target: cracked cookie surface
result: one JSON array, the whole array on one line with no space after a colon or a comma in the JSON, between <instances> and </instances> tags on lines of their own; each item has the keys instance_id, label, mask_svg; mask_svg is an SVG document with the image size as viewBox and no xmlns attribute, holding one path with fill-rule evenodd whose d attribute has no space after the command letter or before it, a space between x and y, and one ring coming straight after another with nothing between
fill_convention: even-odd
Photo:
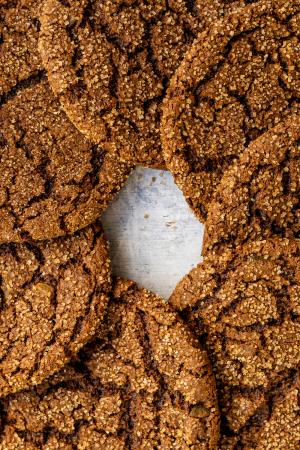
<instances>
[{"instance_id":1,"label":"cracked cookie surface","mask_svg":"<svg viewBox=\"0 0 300 450\"><path fill-rule=\"evenodd\" d=\"M284 237L299 238L300 234L300 115L292 116L251 143L239 160L227 172L221 180L209 209L206 225L206 235L203 253L214 252L220 252L226 247L234 248L239 245L251 240L264 239L273 235Z\"/></svg>"},{"instance_id":2,"label":"cracked cookie surface","mask_svg":"<svg viewBox=\"0 0 300 450\"><path fill-rule=\"evenodd\" d=\"M0 449L6 449L8 445L24 448L30 443L32 450L39 449L73 448L114 450L119 449L215 449L218 433L218 416L215 387L211 369L206 353L172 310L161 299L147 291L138 288L130 281L120 280L114 288L114 297L109 306L103 328L96 341L81 351L76 361L46 383L29 391L7 397L2 403L2 426L0 434Z\"/></svg>"},{"instance_id":3,"label":"cracked cookie surface","mask_svg":"<svg viewBox=\"0 0 300 450\"><path fill-rule=\"evenodd\" d=\"M16 242L47 239L72 233L88 225L96 220L126 181L131 171L130 164L120 163L116 157L110 155L98 146L90 143L73 125L62 110L58 101L54 96L44 75L41 74L32 78L0 107L0 242Z\"/></svg>"},{"instance_id":4,"label":"cracked cookie surface","mask_svg":"<svg viewBox=\"0 0 300 450\"><path fill-rule=\"evenodd\" d=\"M37 74L43 69L41 60L37 51L38 41L38 34L40 26L38 18L41 4L41 0L1 0L0 9L0 65L1 69L0 78L0 103L1 105L2 96L12 89L19 83Z\"/></svg>"},{"instance_id":5,"label":"cracked cookie surface","mask_svg":"<svg viewBox=\"0 0 300 450\"><path fill-rule=\"evenodd\" d=\"M234 252L227 250L220 255L209 255L204 262L194 269L179 283L169 301L188 323L199 339L205 340L213 365L220 394L222 449L283 449L296 450L300 444L299 395L300 337L300 241L277 238L253 242L240 247Z\"/></svg>"},{"instance_id":6,"label":"cracked cookie surface","mask_svg":"<svg viewBox=\"0 0 300 450\"><path fill-rule=\"evenodd\" d=\"M214 20L232 8L243 5L245 1L199 0L192 1L180 0L157 0L149 2L148 0L119 0L115 1L107 0L46 0L41 16L41 30L39 46L44 64L47 69L50 83L68 115L75 125L94 142L99 143L108 151L118 154L122 160L160 168L165 166L161 146L159 128L162 100L171 77L197 33Z\"/></svg>"},{"instance_id":7,"label":"cracked cookie surface","mask_svg":"<svg viewBox=\"0 0 300 450\"><path fill-rule=\"evenodd\" d=\"M102 320L110 289L110 268L107 244L100 224L97 223L69 237L59 238L39 243L9 244L0 244L0 396L40 383L47 377L61 369L93 335Z\"/></svg>"},{"instance_id":8,"label":"cracked cookie surface","mask_svg":"<svg viewBox=\"0 0 300 450\"><path fill-rule=\"evenodd\" d=\"M98 146L91 143L82 135L68 119L49 87L37 48L39 27L38 18L40 3L32 0L3 0L0 6L0 64L1 68L0 85L0 242L19 242L25 240L47 239L75 232L96 220L128 178L131 168L129 164L124 164Z\"/></svg>"},{"instance_id":9,"label":"cracked cookie surface","mask_svg":"<svg viewBox=\"0 0 300 450\"><path fill-rule=\"evenodd\" d=\"M265 0L245 7L229 15L199 35L188 52L172 80L164 102L161 135L167 168L173 173L176 182L183 191L188 202L200 220L206 220L209 205L223 173L243 152L249 143L292 113L298 111L300 102L299 66L300 44L300 1L287 2L283 0Z\"/></svg>"}]
</instances>

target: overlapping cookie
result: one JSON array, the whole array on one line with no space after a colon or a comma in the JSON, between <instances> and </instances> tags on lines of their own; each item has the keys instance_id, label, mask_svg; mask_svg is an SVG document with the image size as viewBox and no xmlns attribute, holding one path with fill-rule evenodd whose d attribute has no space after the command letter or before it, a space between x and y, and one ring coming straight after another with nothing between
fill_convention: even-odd
<instances>
[{"instance_id":1,"label":"overlapping cookie","mask_svg":"<svg viewBox=\"0 0 300 450\"><path fill-rule=\"evenodd\" d=\"M176 182L183 191L187 200L200 220L206 220L209 206L216 188L223 174L252 141L292 113L299 110L300 88L300 41L300 0L289 2L282 0L264 0L247 6L229 15L199 35L186 55L170 84L165 102L161 130L166 165L173 174Z\"/></svg>"},{"instance_id":2,"label":"overlapping cookie","mask_svg":"<svg viewBox=\"0 0 300 450\"><path fill-rule=\"evenodd\" d=\"M97 223L71 236L32 244L0 244L0 397L39 383L62 368L94 335L103 317L110 290L110 268L107 244L100 224Z\"/></svg>"},{"instance_id":3,"label":"overlapping cookie","mask_svg":"<svg viewBox=\"0 0 300 450\"><path fill-rule=\"evenodd\" d=\"M131 165L121 163L98 146L90 143L70 122L52 93L41 65L37 47L39 24L37 18L38 8L36 2L17 2L0 4L2 42L0 46L0 60L2 69L0 77L0 220L0 243L45 239L72 233L94 222L124 184L131 171Z\"/></svg>"},{"instance_id":4,"label":"overlapping cookie","mask_svg":"<svg viewBox=\"0 0 300 450\"><path fill-rule=\"evenodd\" d=\"M164 160L161 148L159 129L161 113L161 104L170 78L199 31L228 10L247 3L243 1L228 2L223 0L167 1L156 0L149 2L145 0L131 1L89 0L46 0L41 16L40 52L49 77L49 82L71 120L91 141L102 144L105 149L116 154L125 161L158 167L164 167Z\"/></svg>"},{"instance_id":5,"label":"overlapping cookie","mask_svg":"<svg viewBox=\"0 0 300 450\"><path fill-rule=\"evenodd\" d=\"M300 238L300 115L290 115L288 119L273 128L251 143L239 160L224 175L210 206L206 226L206 234L203 253L214 252L220 252L226 248L234 248L247 241L266 238L276 234L282 237Z\"/></svg>"},{"instance_id":6,"label":"overlapping cookie","mask_svg":"<svg viewBox=\"0 0 300 450\"><path fill-rule=\"evenodd\" d=\"M133 282L119 281L115 288L115 297L110 303L102 331L95 342L79 354L77 359L60 373L34 389L7 397L1 404L2 425L0 433L0 449L14 448L49 449L59 448L98 449L114 450L119 449L214 449L218 438L218 413L214 380L206 353L172 310L159 298L145 290L139 290Z\"/></svg>"},{"instance_id":7,"label":"overlapping cookie","mask_svg":"<svg viewBox=\"0 0 300 450\"><path fill-rule=\"evenodd\" d=\"M300 446L299 391L300 369L300 244L299 237L300 151L300 63L300 0L222 1L45 0L44 6L34 0L2 1L0 11L0 154L0 449L151 449L298 450ZM208 258L181 281L170 299L178 314L155 295L129 281L119 280L111 293L108 249L100 223L95 221L127 179L134 164L164 167L164 158L197 216L207 222L205 249ZM162 152L159 130L164 99L171 77L188 51L172 80L165 103L161 131L164 148ZM221 438L216 386L211 361L216 376L221 412ZM218 18L241 6L222 21ZM41 18L39 46L45 70L37 49Z\"/></svg>"},{"instance_id":8,"label":"overlapping cookie","mask_svg":"<svg viewBox=\"0 0 300 450\"><path fill-rule=\"evenodd\" d=\"M300 343L300 241L277 238L268 240L252 242L236 249L236 251L225 250L221 255L211 255L179 283L170 299L172 305L178 310L200 339L205 339L213 364L218 386L220 407L222 412L221 425L222 440L220 446L225 449L283 449L296 450L300 446L299 393Z\"/></svg>"}]
</instances>

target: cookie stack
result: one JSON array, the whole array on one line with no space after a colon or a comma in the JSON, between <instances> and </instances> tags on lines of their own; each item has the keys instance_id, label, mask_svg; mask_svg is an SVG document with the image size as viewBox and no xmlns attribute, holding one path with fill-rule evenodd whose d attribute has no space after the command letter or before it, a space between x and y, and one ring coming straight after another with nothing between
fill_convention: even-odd
<instances>
[{"instance_id":1,"label":"cookie stack","mask_svg":"<svg viewBox=\"0 0 300 450\"><path fill-rule=\"evenodd\" d=\"M0 445L0 450L74 449L89 450L147 449L298 450L300 446L300 117L300 0L253 0L168 0L2 0L0 4ZM207 225L203 248L204 262L190 272L176 287L168 303L129 280L112 279L107 242L99 219L137 164L170 170L196 216Z\"/></svg>"}]
</instances>

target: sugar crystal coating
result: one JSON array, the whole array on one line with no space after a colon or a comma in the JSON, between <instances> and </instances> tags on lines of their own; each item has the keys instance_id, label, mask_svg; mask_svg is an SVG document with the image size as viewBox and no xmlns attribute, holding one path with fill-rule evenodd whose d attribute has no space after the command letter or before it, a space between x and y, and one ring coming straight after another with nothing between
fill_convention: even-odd
<instances>
[{"instance_id":1,"label":"sugar crystal coating","mask_svg":"<svg viewBox=\"0 0 300 450\"><path fill-rule=\"evenodd\" d=\"M286 0L264 0L240 9L221 20L199 35L188 52L172 80L165 99L161 127L161 134L166 165L173 174L176 182L183 191L188 202L200 220L206 220L209 206L222 175L228 168L243 152L249 143L292 113L299 111L300 87L299 81L300 77L300 1L287 2Z\"/></svg>"},{"instance_id":2,"label":"sugar crystal coating","mask_svg":"<svg viewBox=\"0 0 300 450\"><path fill-rule=\"evenodd\" d=\"M220 252L226 247L236 248L237 246L250 240L261 239L277 235L282 237L299 238L300 234L300 115L290 115L287 119L252 142L241 157L224 175L216 191L214 199L210 206L206 224L206 235L203 252Z\"/></svg>"},{"instance_id":3,"label":"sugar crystal coating","mask_svg":"<svg viewBox=\"0 0 300 450\"><path fill-rule=\"evenodd\" d=\"M5 395L42 382L45 378L61 369L95 333L103 317L110 289L110 268L107 244L100 224L97 223L72 236L31 244L0 244L0 396Z\"/></svg>"},{"instance_id":4,"label":"sugar crystal coating","mask_svg":"<svg viewBox=\"0 0 300 450\"><path fill-rule=\"evenodd\" d=\"M39 45L44 64L47 69L50 83L68 115L75 125L94 142L99 143L108 151L118 154L122 160L158 167L164 167L164 161L161 149L159 126L161 114L161 104L171 77L197 33L212 21L232 8L242 5L243 1L228 2L217 0L176 1L156 0L150 2L146 0L131 1L111 0L73 0L67 1L47 0L44 5L41 17L41 29Z\"/></svg>"},{"instance_id":5,"label":"sugar crystal coating","mask_svg":"<svg viewBox=\"0 0 300 450\"><path fill-rule=\"evenodd\" d=\"M221 432L224 449L298 449L300 444L299 395L300 339L300 240L274 238L269 240L252 242L238 248L233 252L227 249L220 255L209 255L204 262L194 269L179 283L171 297L170 302L181 314L199 338L206 342L216 375L221 413Z\"/></svg>"},{"instance_id":6,"label":"sugar crystal coating","mask_svg":"<svg viewBox=\"0 0 300 450\"><path fill-rule=\"evenodd\" d=\"M147 291L138 289L134 283L121 280L116 285L103 327L96 341L82 351L76 360L56 376L34 389L7 397L1 405L3 419L0 435L0 450L25 448L50 450L58 448L99 449L113 450L120 449L192 449L196 450L215 449L218 436L218 414L215 387L210 364L205 351L172 310L159 298Z\"/></svg>"},{"instance_id":7,"label":"sugar crystal coating","mask_svg":"<svg viewBox=\"0 0 300 450\"><path fill-rule=\"evenodd\" d=\"M47 239L72 233L95 221L127 180L132 168L129 164L120 163L116 157L107 154L103 148L88 141L74 126L68 119L51 90L41 63L37 47L39 26L38 16L41 2L29 0L18 0L11 2L0 2L0 63L1 67L0 82L0 242L17 242L28 240Z\"/></svg>"},{"instance_id":8,"label":"sugar crystal coating","mask_svg":"<svg viewBox=\"0 0 300 450\"><path fill-rule=\"evenodd\" d=\"M38 42L38 34L40 26L38 18L40 11L41 2L38 0L18 0L14 1L8 0L1 0L0 9L0 65L1 69L0 78L0 104L3 96L12 91L17 85L21 85L29 78L36 76L43 68L42 63L37 50Z\"/></svg>"}]
</instances>

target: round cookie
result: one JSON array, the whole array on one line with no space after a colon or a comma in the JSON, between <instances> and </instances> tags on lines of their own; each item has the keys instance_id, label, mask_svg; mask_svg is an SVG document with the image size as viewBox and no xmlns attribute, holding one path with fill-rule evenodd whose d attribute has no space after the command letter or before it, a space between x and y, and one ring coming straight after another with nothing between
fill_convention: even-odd
<instances>
[{"instance_id":1,"label":"round cookie","mask_svg":"<svg viewBox=\"0 0 300 450\"><path fill-rule=\"evenodd\" d=\"M64 448L120 450L125 449L215 449L218 436L218 416L215 387L210 365L206 353L172 310L159 298L147 291L138 288L132 282L120 281L115 289L115 296L108 309L104 327L97 340L79 354L78 359L60 374L32 390L7 397L2 403L2 428L0 434L0 449L23 448L30 443L30 450Z\"/></svg>"},{"instance_id":2,"label":"round cookie","mask_svg":"<svg viewBox=\"0 0 300 450\"><path fill-rule=\"evenodd\" d=\"M181 314L199 338L205 340L214 368L220 395L222 448L227 449L298 449L300 444L299 396L294 402L296 389L293 383L296 379L299 387L300 349L300 240L275 238L270 240L252 242L241 247L234 252L227 250L221 255L211 255L179 283L171 297L170 302Z\"/></svg>"},{"instance_id":3,"label":"round cookie","mask_svg":"<svg viewBox=\"0 0 300 450\"><path fill-rule=\"evenodd\" d=\"M206 234L203 253L222 251L225 246L233 248L247 241L266 238L276 234L282 237L300 238L300 115L287 117L289 118L264 134L251 143L239 160L224 175L214 197L209 209L206 225Z\"/></svg>"},{"instance_id":4,"label":"round cookie","mask_svg":"<svg viewBox=\"0 0 300 450\"><path fill-rule=\"evenodd\" d=\"M110 155L98 146L90 143L73 125L62 110L58 101L54 96L43 74L31 86L19 89L0 109L0 242L15 242L47 239L72 233L94 222L126 181L131 171L131 166L120 162L116 157Z\"/></svg>"},{"instance_id":5,"label":"round cookie","mask_svg":"<svg viewBox=\"0 0 300 450\"><path fill-rule=\"evenodd\" d=\"M110 290L110 268L107 244L100 224L97 223L69 237L60 238L33 244L0 244L0 396L5 395L42 382L45 378L62 368L94 334L103 318Z\"/></svg>"},{"instance_id":6,"label":"round cookie","mask_svg":"<svg viewBox=\"0 0 300 450\"><path fill-rule=\"evenodd\" d=\"M128 178L131 171L131 166L124 164L98 146L91 143L80 133L68 119L52 92L47 81L45 72L42 68L37 46L39 26L38 16L41 3L31 0L18 0L11 2L3 0L0 7L0 64L1 68L0 83L0 243L47 239L75 232L96 220Z\"/></svg>"},{"instance_id":7,"label":"round cookie","mask_svg":"<svg viewBox=\"0 0 300 450\"><path fill-rule=\"evenodd\" d=\"M50 83L68 115L78 129L94 142L103 145L105 149L118 155L122 160L161 168L165 165L161 147L159 128L161 113L161 104L170 78L176 69L197 33L219 16L224 14L230 9L245 4L245 1L207 0L186 1L182 0L153 0L124 1L98 0L46 0L41 16L41 29L39 46L43 61L48 73Z\"/></svg>"},{"instance_id":8,"label":"round cookie","mask_svg":"<svg viewBox=\"0 0 300 450\"><path fill-rule=\"evenodd\" d=\"M211 200L222 175L252 141L274 126L294 111L299 111L300 89L299 79L300 75L299 57L300 51L300 1L287 2L283 0L263 0L234 12L199 35L188 52L172 80L165 99L161 127L161 135L166 165L173 174L176 182L183 191L188 202L199 219L205 221Z\"/></svg>"}]
</instances>

